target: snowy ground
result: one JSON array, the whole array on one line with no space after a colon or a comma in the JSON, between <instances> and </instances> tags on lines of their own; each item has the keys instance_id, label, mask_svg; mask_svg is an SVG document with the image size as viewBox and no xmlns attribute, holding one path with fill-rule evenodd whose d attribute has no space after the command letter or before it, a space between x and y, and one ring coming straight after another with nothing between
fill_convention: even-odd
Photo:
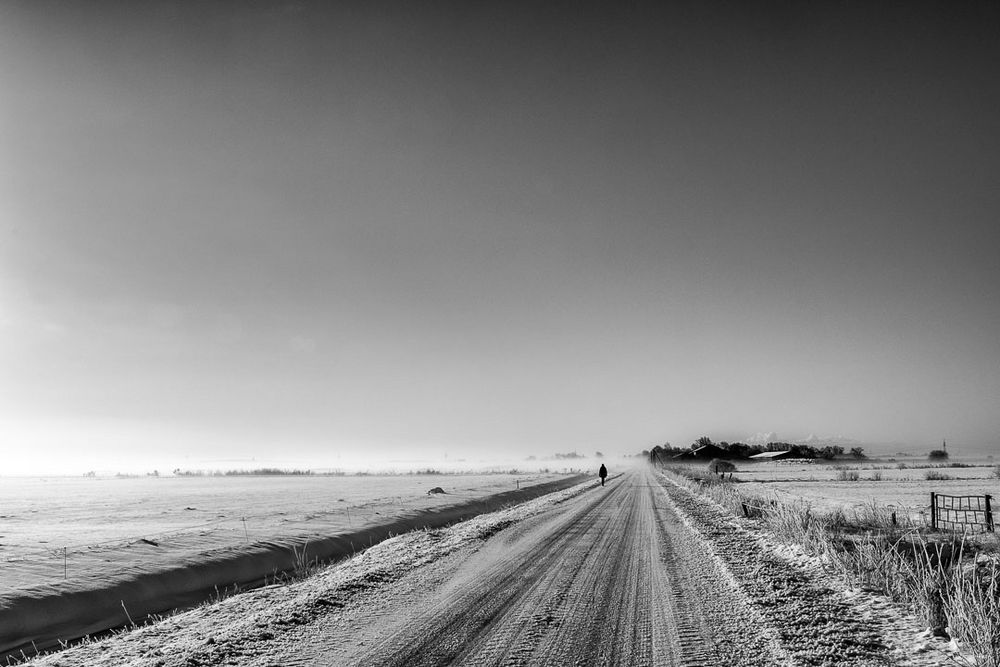
<instances>
[{"instance_id":1,"label":"snowy ground","mask_svg":"<svg viewBox=\"0 0 1000 667\"><path fill-rule=\"evenodd\" d=\"M634 622L615 625L613 617L601 616L602 626L592 652L568 656L586 664L676 664L672 650L695 656L693 664L880 665L949 665L949 646L926 637L915 620L877 596L843 587L796 550L778 546L752 525L642 469L611 481L605 490L590 482L444 529L419 531L396 537L303 580L237 595L136 629L33 660L31 664L73 666L98 665L433 664L488 664L506 659L510 664L565 664L559 638L571 636L575 627L592 630L577 580L593 582L595 571L611 577L608 595L620 595L631 586L636 594L621 599L640 611ZM485 594L507 560L522 568L533 562L539 567L514 593L518 603L495 606L489 618L467 618L461 613L477 585L468 572L480 572ZM639 603L659 587L673 601L653 605L662 615L694 605L715 604L706 626L642 616ZM464 636L448 659L412 651L422 637ZM610 661L600 659L602 648L621 644L619 633L628 633L631 650ZM636 532L625 549L615 527L649 528L653 519L661 528ZM620 555L658 553L666 558L605 558L618 550ZM711 602L706 586L725 593L725 603ZM452 614L435 613L431 600L447 603ZM504 647L527 642L530 649L513 654ZM727 647L731 640L742 642L742 655ZM621 571L606 570L608 563L625 562ZM684 570L678 566L693 559L697 568ZM492 632L518 642L495 641ZM731 638L725 632L730 624L738 634ZM605 569L587 566L589 558ZM546 572L563 572L561 580Z\"/></svg>"},{"instance_id":2,"label":"snowy ground","mask_svg":"<svg viewBox=\"0 0 1000 667\"><path fill-rule=\"evenodd\" d=\"M99 586L136 571L153 571L211 551L237 549L250 543L308 536L318 537L353 531L397 515L423 511L557 479L562 475L535 473L517 474L314 476L239 476L104 478L68 477L30 478L0 478L0 558L4 575L0 580L0 598L32 586L57 585L69 588ZM448 494L427 494L434 487L442 487Z\"/></svg>"},{"instance_id":3,"label":"snowy ground","mask_svg":"<svg viewBox=\"0 0 1000 667\"><path fill-rule=\"evenodd\" d=\"M848 512L872 506L891 507L917 522L929 521L930 492L952 495L997 495L1000 491L1000 479L996 478L994 466L981 462L972 467L942 467L922 461L902 462L903 467L891 462L837 462L837 464L817 463L808 464L768 463L738 463L738 469L734 476L741 482L740 491L748 495L776 498L783 501L796 500L807 502L820 511L839 509ZM858 479L854 481L839 480L842 472L857 473ZM928 471L946 479L925 479Z\"/></svg>"}]
</instances>

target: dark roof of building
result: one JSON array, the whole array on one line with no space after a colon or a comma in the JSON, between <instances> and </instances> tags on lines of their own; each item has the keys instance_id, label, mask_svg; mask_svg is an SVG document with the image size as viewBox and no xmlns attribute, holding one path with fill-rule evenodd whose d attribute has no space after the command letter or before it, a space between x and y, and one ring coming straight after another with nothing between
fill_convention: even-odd
<instances>
[{"instance_id":1,"label":"dark roof of building","mask_svg":"<svg viewBox=\"0 0 1000 667\"><path fill-rule=\"evenodd\" d=\"M729 455L727 451L713 444L700 446L694 449L683 452L674 456L674 458L724 458Z\"/></svg>"}]
</instances>

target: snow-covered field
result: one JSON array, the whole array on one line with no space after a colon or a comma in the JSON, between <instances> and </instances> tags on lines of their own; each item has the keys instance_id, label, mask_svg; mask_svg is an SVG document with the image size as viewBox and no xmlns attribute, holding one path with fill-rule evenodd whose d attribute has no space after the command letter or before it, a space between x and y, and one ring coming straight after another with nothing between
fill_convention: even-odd
<instances>
[{"instance_id":1,"label":"snow-covered field","mask_svg":"<svg viewBox=\"0 0 1000 667\"><path fill-rule=\"evenodd\" d=\"M26 645L51 646L56 637L79 637L174 608L189 606L231 588L247 588L285 579L289 573L318 562L341 559L382 540L420 527L440 527L581 482L581 475L538 474L416 475L341 477L314 476L19 480L6 486L10 509L0 525L15 526L23 542L5 547L4 587L0 592L0 652ZM56 538L86 540L62 551ZM92 530L78 533L75 522Z\"/></svg>"},{"instance_id":2,"label":"snow-covered field","mask_svg":"<svg viewBox=\"0 0 1000 667\"><path fill-rule=\"evenodd\" d=\"M66 477L34 478L0 478L0 560L5 575L0 579L0 596L29 586L104 577L137 568L152 569L190 556L263 540L327 535L354 530L391 517L496 494L560 477L554 474L528 473L522 475L500 474L452 475L278 476L262 477L238 476L106 478ZM427 494L435 486L445 490L447 494Z\"/></svg>"},{"instance_id":3,"label":"snow-covered field","mask_svg":"<svg viewBox=\"0 0 1000 667\"><path fill-rule=\"evenodd\" d=\"M740 480L739 490L747 495L784 500L803 500L821 511L837 509L850 511L873 505L895 508L916 519L930 507L930 492L952 495L987 495L1000 496L1000 480L995 476L993 467L983 464L973 467L933 467L922 461L902 463L886 462L787 464L779 462L771 463L739 464L734 477ZM858 478L855 482L840 479L844 473L857 473ZM929 471L948 479L925 479Z\"/></svg>"}]
</instances>

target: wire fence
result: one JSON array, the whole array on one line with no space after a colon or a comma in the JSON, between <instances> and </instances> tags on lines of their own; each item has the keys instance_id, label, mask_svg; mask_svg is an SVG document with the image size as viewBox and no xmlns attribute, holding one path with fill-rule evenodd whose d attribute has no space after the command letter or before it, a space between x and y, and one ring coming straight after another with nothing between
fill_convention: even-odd
<instances>
[{"instance_id":1,"label":"wire fence","mask_svg":"<svg viewBox=\"0 0 1000 667\"><path fill-rule=\"evenodd\" d=\"M931 492L931 526L936 529L966 532L994 532L994 524L992 512L991 495L975 496L954 496Z\"/></svg>"}]
</instances>

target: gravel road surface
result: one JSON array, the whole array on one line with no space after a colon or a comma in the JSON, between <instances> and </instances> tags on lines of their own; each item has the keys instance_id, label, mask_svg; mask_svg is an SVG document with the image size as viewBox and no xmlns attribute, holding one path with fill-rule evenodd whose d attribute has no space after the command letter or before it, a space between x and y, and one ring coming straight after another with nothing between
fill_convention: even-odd
<instances>
[{"instance_id":1,"label":"gravel road surface","mask_svg":"<svg viewBox=\"0 0 1000 667\"><path fill-rule=\"evenodd\" d=\"M383 589L367 603L302 628L295 642L297 655L280 657L290 665L676 665L772 665L786 662L774 636L712 553L678 517L667 494L650 469L640 467L551 510L507 529L476 551L461 553L410 573Z\"/></svg>"}]
</instances>

